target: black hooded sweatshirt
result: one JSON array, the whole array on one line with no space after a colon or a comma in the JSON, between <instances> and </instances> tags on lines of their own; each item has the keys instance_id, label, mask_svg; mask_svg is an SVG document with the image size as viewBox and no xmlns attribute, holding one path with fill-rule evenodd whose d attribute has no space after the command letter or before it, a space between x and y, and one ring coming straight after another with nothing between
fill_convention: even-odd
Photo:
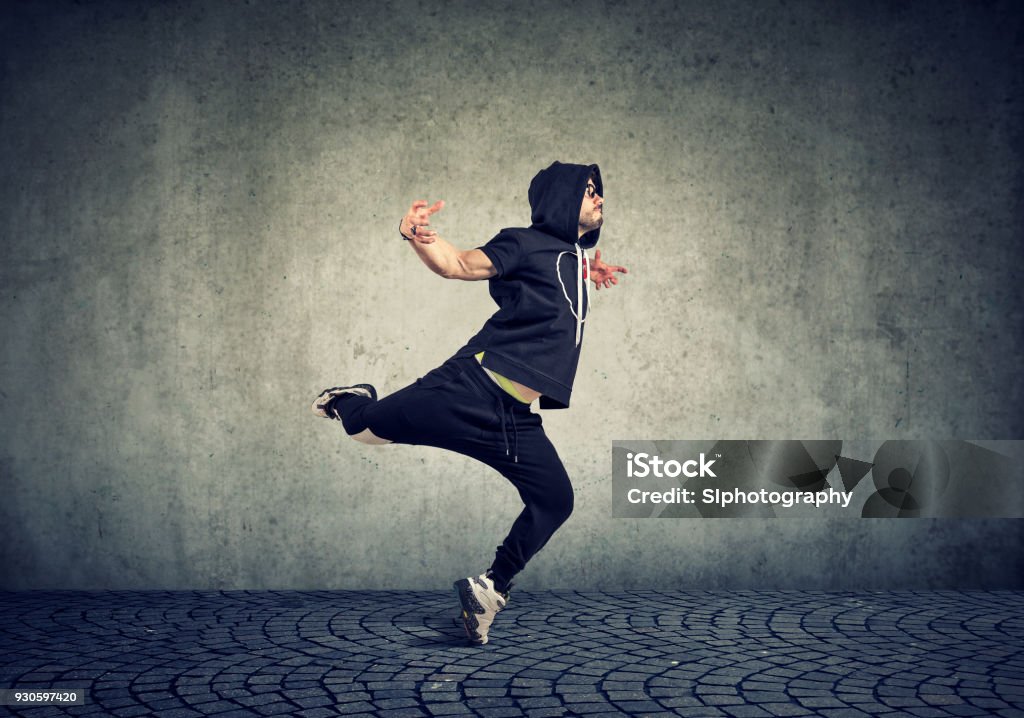
<instances>
[{"instance_id":1,"label":"black hooded sweatshirt","mask_svg":"<svg viewBox=\"0 0 1024 718\"><path fill-rule=\"evenodd\" d=\"M598 243L600 227L578 238L579 215L589 176L593 172L597 192L603 196L603 187L598 166L554 163L534 176L529 189L532 225L528 228L505 228L480 249L488 256L498 273L489 280L489 291L499 309L455 356L463 357L485 352L482 366L541 393L540 409L568 408L581 348L584 321L589 311L589 269L586 251Z\"/></svg>"}]
</instances>

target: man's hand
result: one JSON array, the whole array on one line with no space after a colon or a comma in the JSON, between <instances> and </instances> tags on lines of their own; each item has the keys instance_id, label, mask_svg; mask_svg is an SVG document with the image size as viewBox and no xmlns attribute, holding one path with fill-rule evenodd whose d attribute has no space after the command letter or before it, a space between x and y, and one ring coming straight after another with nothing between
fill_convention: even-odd
<instances>
[{"instance_id":1,"label":"man's hand","mask_svg":"<svg viewBox=\"0 0 1024 718\"><path fill-rule=\"evenodd\" d=\"M409 210L400 223L400 231L403 236L411 241L411 246L427 267L444 278L467 280L477 280L488 279L496 275L497 271L486 254L479 249L460 251L429 228L430 216L444 207L444 202L440 200L429 206L426 200L418 200L413 202Z\"/></svg>"},{"instance_id":2,"label":"man's hand","mask_svg":"<svg viewBox=\"0 0 1024 718\"><path fill-rule=\"evenodd\" d=\"M437 238L437 233L429 228L429 217L444 207L444 201L440 200L428 207L428 202L424 200L418 200L413 202L409 211L402 220L400 227L401 234L408 239L424 244L432 244Z\"/></svg>"},{"instance_id":3,"label":"man's hand","mask_svg":"<svg viewBox=\"0 0 1024 718\"><path fill-rule=\"evenodd\" d=\"M601 261L601 250L597 249L595 256L589 263L589 278L595 282L597 291L603 286L607 288L618 283L618 279L614 274L615 272L624 273L629 273L625 267L606 264Z\"/></svg>"}]
</instances>

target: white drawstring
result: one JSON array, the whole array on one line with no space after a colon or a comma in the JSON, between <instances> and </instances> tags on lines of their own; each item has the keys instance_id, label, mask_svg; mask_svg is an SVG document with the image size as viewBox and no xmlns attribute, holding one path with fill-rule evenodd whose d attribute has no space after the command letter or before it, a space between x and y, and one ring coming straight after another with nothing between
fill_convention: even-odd
<instances>
[{"instance_id":1,"label":"white drawstring","mask_svg":"<svg viewBox=\"0 0 1024 718\"><path fill-rule=\"evenodd\" d=\"M556 272L565 297L570 306L570 310L577 321L575 342L577 347L581 342L581 333L582 325L590 311L589 288L589 281L585 281L583 277L584 262L589 268L589 259L585 249L576 243L577 275L577 306L579 310L574 309L561 276L560 267L560 260L563 255L570 253L567 251L561 252L556 259ZM586 291L586 315L583 311L583 295Z\"/></svg>"}]
</instances>

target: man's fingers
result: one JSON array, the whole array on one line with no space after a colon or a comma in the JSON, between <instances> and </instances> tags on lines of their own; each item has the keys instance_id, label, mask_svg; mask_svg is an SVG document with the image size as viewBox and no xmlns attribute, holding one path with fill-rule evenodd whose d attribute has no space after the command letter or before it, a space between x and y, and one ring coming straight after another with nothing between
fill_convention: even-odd
<instances>
[{"instance_id":1,"label":"man's fingers","mask_svg":"<svg viewBox=\"0 0 1024 718\"><path fill-rule=\"evenodd\" d=\"M417 200L412 203L410 213L420 211L425 211L428 215L438 211L444 207L444 200L439 200L432 205L428 207L428 200Z\"/></svg>"},{"instance_id":2,"label":"man's fingers","mask_svg":"<svg viewBox=\"0 0 1024 718\"><path fill-rule=\"evenodd\" d=\"M418 201L414 203L413 208L410 213L414 216L414 220L416 224L423 225L429 224L429 219L431 215L444 208L444 200L439 200L429 207L427 207L427 201Z\"/></svg>"}]
</instances>

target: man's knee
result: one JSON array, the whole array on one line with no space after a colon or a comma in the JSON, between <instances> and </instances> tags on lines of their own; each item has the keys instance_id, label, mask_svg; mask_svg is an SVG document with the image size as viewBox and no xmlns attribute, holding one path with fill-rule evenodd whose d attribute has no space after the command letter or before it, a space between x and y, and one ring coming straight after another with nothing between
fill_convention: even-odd
<instances>
[{"instance_id":1,"label":"man's knee","mask_svg":"<svg viewBox=\"0 0 1024 718\"><path fill-rule=\"evenodd\" d=\"M574 507L574 494L570 486L566 492L565 496L561 504L561 508L560 517L562 522L568 519L572 514Z\"/></svg>"},{"instance_id":2,"label":"man's knee","mask_svg":"<svg viewBox=\"0 0 1024 718\"><path fill-rule=\"evenodd\" d=\"M574 495L571 487L566 481L566 486L561 490L554 492L547 496L540 506L538 507L549 523L559 526L567 520L573 512L574 504Z\"/></svg>"},{"instance_id":3,"label":"man's knee","mask_svg":"<svg viewBox=\"0 0 1024 718\"><path fill-rule=\"evenodd\" d=\"M351 438L362 443L372 445L379 445L392 443L391 441L377 436L368 428L350 436Z\"/></svg>"}]
</instances>

